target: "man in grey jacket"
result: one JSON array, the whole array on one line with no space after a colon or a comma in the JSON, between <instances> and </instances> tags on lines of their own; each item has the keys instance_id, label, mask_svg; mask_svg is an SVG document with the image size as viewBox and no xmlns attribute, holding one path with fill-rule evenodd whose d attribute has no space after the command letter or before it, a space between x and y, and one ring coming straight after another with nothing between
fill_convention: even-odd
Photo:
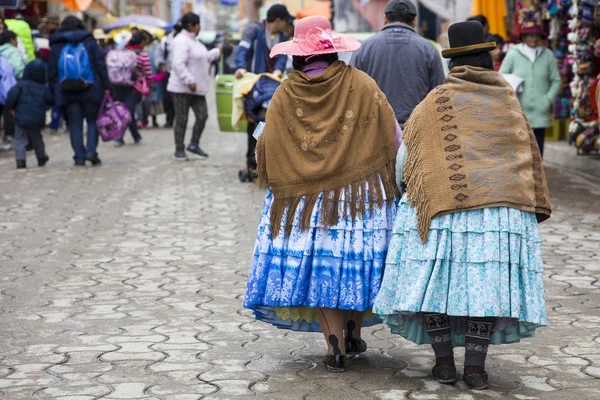
<instances>
[{"instance_id":1,"label":"man in grey jacket","mask_svg":"<svg viewBox=\"0 0 600 400\"><path fill-rule=\"evenodd\" d=\"M421 102L432 89L443 83L445 78L440 55L433 45L415 32L417 9L413 2L409 0L391 0L385 8L385 25L380 32L363 42L361 48L353 54L350 64L362 70L372 77L384 93L394 109L398 121L402 127L415 107Z\"/></svg>"}]
</instances>

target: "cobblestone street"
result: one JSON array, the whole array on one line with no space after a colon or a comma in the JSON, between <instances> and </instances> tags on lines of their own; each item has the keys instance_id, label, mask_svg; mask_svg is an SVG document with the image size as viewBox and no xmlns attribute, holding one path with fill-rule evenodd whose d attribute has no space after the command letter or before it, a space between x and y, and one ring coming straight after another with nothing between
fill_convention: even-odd
<instances>
[{"instance_id":1,"label":"cobblestone street","mask_svg":"<svg viewBox=\"0 0 600 400\"><path fill-rule=\"evenodd\" d=\"M172 131L145 130L143 144L134 147L128 133L124 149L102 144L98 150L104 163L100 168L73 168L68 135L45 136L50 162L44 169L37 168L30 152L28 171L15 171L12 154L0 153L0 399L114 400L118 399L173 400L248 398L275 399L392 399L434 400L509 399L533 400L600 399L600 185L551 170L547 170L554 207L553 217L543 225L546 290L549 326L539 330L538 337L515 345L491 347L488 365L491 387L485 392L470 392L461 381L454 386L442 386L429 377L434 355L429 346L417 346L391 334L382 324L366 330L364 337L370 346L365 356L351 362L348 373L327 374L320 361L326 349L321 335L287 332L256 321L241 307L263 194L237 179L237 171L244 163L246 136L218 132L214 108L201 145L211 155L208 161L173 162Z\"/></svg>"}]
</instances>

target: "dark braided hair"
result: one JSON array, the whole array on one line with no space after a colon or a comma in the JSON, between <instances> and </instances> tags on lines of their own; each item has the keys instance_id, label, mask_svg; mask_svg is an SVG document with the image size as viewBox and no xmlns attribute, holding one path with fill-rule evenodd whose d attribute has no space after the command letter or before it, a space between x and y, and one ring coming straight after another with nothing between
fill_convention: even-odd
<instances>
[{"instance_id":1,"label":"dark braided hair","mask_svg":"<svg viewBox=\"0 0 600 400\"><path fill-rule=\"evenodd\" d=\"M492 59L488 51L481 53L455 57L450 60L449 67L451 69L460 66L466 66L479 67L491 70L495 69L494 68Z\"/></svg>"},{"instance_id":2,"label":"dark braided hair","mask_svg":"<svg viewBox=\"0 0 600 400\"><path fill-rule=\"evenodd\" d=\"M324 61L330 63L330 64L334 62L339 60L338 53L331 53L329 54L325 54L313 56L293 56L293 66L294 70L302 71L306 66L314 62L320 61Z\"/></svg>"}]
</instances>

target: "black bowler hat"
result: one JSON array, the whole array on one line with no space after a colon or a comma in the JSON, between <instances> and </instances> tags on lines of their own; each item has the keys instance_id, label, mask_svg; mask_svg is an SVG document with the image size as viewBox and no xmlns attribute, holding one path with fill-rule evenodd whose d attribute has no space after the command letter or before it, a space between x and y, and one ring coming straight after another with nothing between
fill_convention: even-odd
<instances>
[{"instance_id":1,"label":"black bowler hat","mask_svg":"<svg viewBox=\"0 0 600 400\"><path fill-rule=\"evenodd\" d=\"M448 28L448 34L450 45L450 49L444 50L442 53L443 57L448 58L453 58L468 55L488 52L496 48L496 42L488 42L485 38L483 27L481 23L477 21L467 21L453 24Z\"/></svg>"}]
</instances>

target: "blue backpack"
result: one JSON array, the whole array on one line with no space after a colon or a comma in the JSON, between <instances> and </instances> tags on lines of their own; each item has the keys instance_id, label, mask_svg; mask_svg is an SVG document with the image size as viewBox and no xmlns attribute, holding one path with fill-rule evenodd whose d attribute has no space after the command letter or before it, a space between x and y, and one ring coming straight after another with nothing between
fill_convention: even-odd
<instances>
[{"instance_id":1,"label":"blue backpack","mask_svg":"<svg viewBox=\"0 0 600 400\"><path fill-rule=\"evenodd\" d=\"M94 83L94 75L90 59L86 48L84 42L78 44L68 43L62 48L58 62L59 85L61 90L68 92L80 92L89 88Z\"/></svg>"},{"instance_id":2,"label":"blue backpack","mask_svg":"<svg viewBox=\"0 0 600 400\"><path fill-rule=\"evenodd\" d=\"M265 117L266 109L270 103L271 100L281 83L278 81L268 76L262 75L254 85L249 93L245 97L245 111L248 118L252 121L256 121L265 122Z\"/></svg>"}]
</instances>

